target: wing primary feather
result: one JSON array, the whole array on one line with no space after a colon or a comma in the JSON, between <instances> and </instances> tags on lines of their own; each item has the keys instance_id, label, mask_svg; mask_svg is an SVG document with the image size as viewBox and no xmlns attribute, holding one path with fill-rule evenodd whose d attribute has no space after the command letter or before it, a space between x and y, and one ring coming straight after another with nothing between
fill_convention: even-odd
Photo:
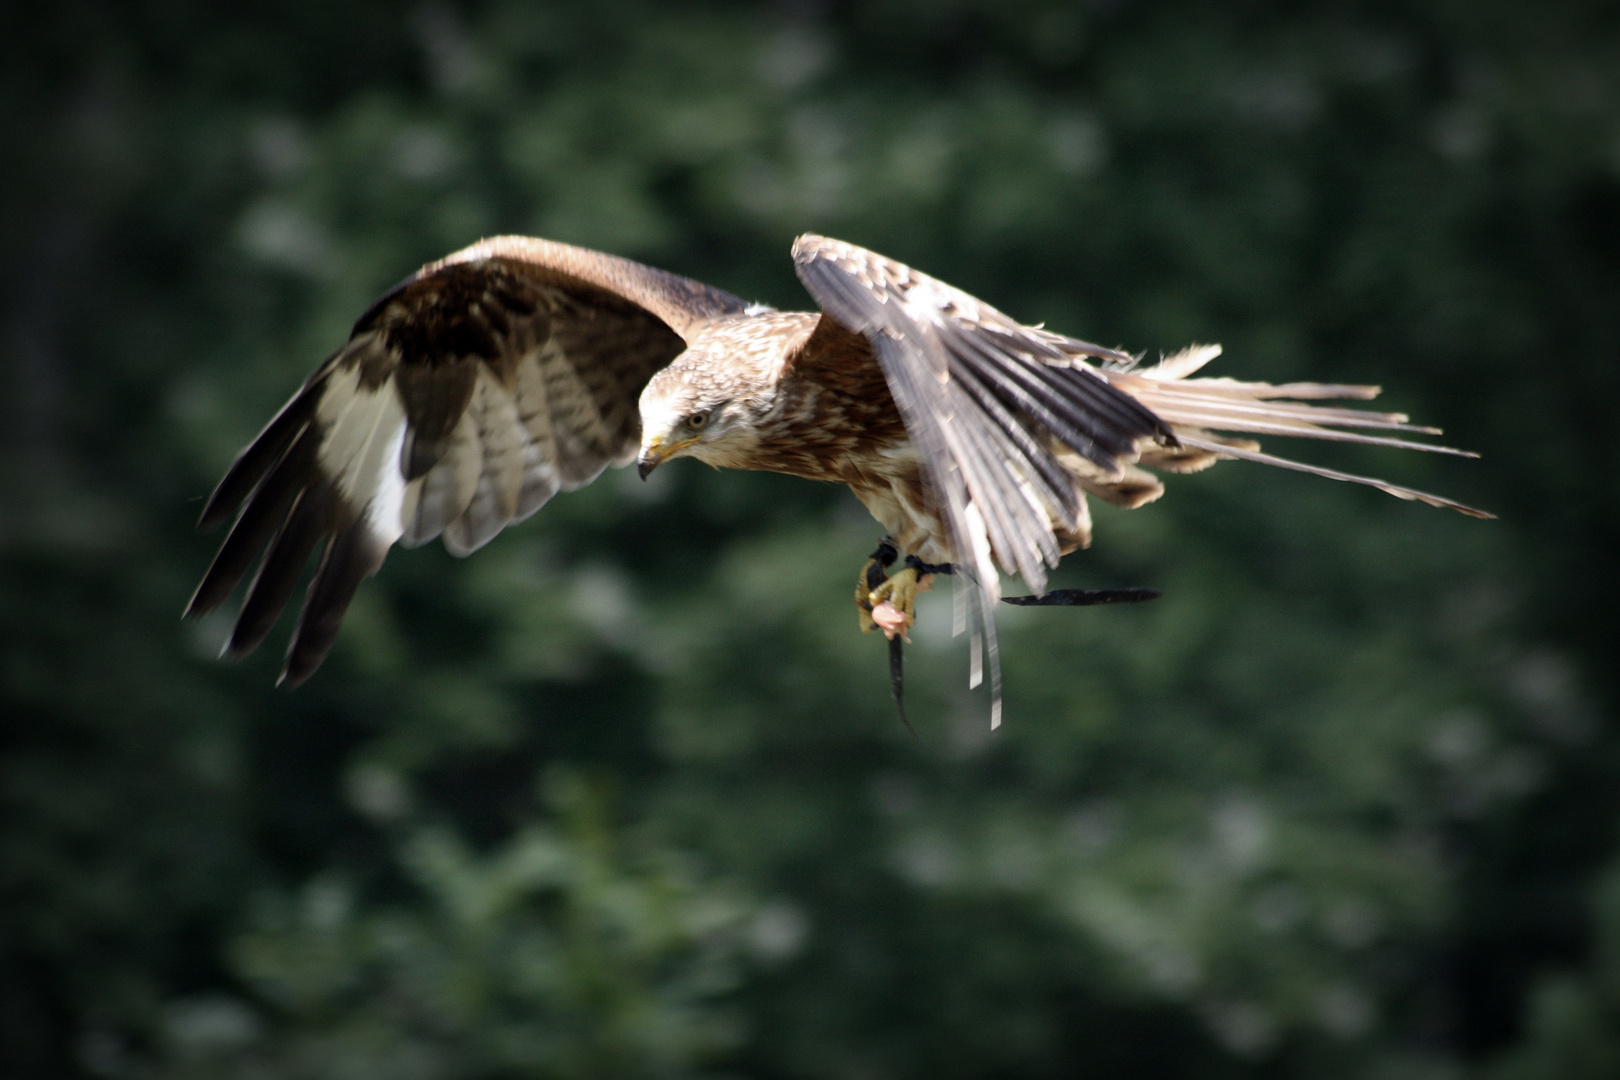
<instances>
[{"instance_id":1,"label":"wing primary feather","mask_svg":"<svg viewBox=\"0 0 1620 1080\"><path fill-rule=\"evenodd\" d=\"M958 371L957 377L986 412L994 412L990 402L995 400L998 391L1014 398L1013 404L1043 426L1055 439L1091 460L1103 459L1098 463L1111 471L1118 468L1117 458L1123 450L1106 455L1086 451L1096 446L1095 440L1077 434L1072 421L1067 424L1057 410L1070 411L1061 400L1052 401L1055 409L1037 397L1019 381L999 381L992 387L984 383L975 372L963 365L964 370ZM1057 491L1067 493L1059 498L1059 503L1071 519L1077 512L1073 483L1046 447L1034 447L1028 451L1029 461L1045 469Z\"/></svg>"},{"instance_id":2,"label":"wing primary feather","mask_svg":"<svg viewBox=\"0 0 1620 1080\"><path fill-rule=\"evenodd\" d=\"M325 367L296 393L238 456L211 494L199 518L198 529L205 530L216 527L229 518L250 496L263 478L273 470L291 445L307 427L313 415L319 386L324 383Z\"/></svg>"},{"instance_id":3,"label":"wing primary feather","mask_svg":"<svg viewBox=\"0 0 1620 1080\"><path fill-rule=\"evenodd\" d=\"M972 371L959 372L958 381L965 394L990 416L997 426L1014 445L1022 459L1030 465L1042 485L1042 494L1051 504L1062 509L1067 518L1072 518L1076 512L1077 496L1073 480L1046 448L1038 443L1035 437Z\"/></svg>"},{"instance_id":4,"label":"wing primary feather","mask_svg":"<svg viewBox=\"0 0 1620 1080\"><path fill-rule=\"evenodd\" d=\"M991 550L991 535L980 506L967 501L969 483L963 459L936 457L925 473L946 506L942 521L950 545L959 555L958 570L964 591L971 591L971 597L958 593L961 602L956 606L955 633L970 632L970 690L982 685L988 665L991 685L991 729L999 728L1002 714L1002 682L993 609L1001 593ZM1037 568L1036 578L1044 582L1044 573ZM944 437L935 430L934 437L942 441Z\"/></svg>"},{"instance_id":5,"label":"wing primary feather","mask_svg":"<svg viewBox=\"0 0 1620 1080\"><path fill-rule=\"evenodd\" d=\"M1089 368L1074 368L1040 365L1031 369L1057 392L1087 410L1112 421L1118 432L1117 453L1129 453L1137 438L1169 434L1167 424L1150 407L1112 386Z\"/></svg>"},{"instance_id":6,"label":"wing primary feather","mask_svg":"<svg viewBox=\"0 0 1620 1080\"><path fill-rule=\"evenodd\" d=\"M198 616L214 610L229 596L259 553L284 523L287 511L299 492L304 478L314 466L315 435L307 429L282 455L268 475L255 488L197 588L186 610L186 616Z\"/></svg>"},{"instance_id":7,"label":"wing primary feather","mask_svg":"<svg viewBox=\"0 0 1620 1080\"><path fill-rule=\"evenodd\" d=\"M942 517L948 539L961 558L989 574L994 574L994 567L987 559L987 552L981 552L968 517L969 463L958 457L958 449L944 418L945 410L934 411L937 405L923 385L933 370L943 374L945 362L943 355L927 369L890 354L906 347L900 339L881 333L877 338L877 354L912 439L920 445L925 475L936 494L945 500L945 512ZM985 529L981 512L980 531Z\"/></svg>"},{"instance_id":8,"label":"wing primary feather","mask_svg":"<svg viewBox=\"0 0 1620 1080\"><path fill-rule=\"evenodd\" d=\"M1015 399L1015 404L1068 444L1083 440L1086 448L1074 446L1077 451L1093 456L1089 451L1099 440L1097 416L1077 409L1060 394L1050 394L1052 388L1027 367L969 337L957 340L954 354L959 363L951 365L954 377L977 376L977 367L987 367L989 374L1000 376L992 385L998 393ZM1036 390L1048 390L1044 398L1037 396ZM983 361L983 365L974 363L975 358Z\"/></svg>"},{"instance_id":9,"label":"wing primary feather","mask_svg":"<svg viewBox=\"0 0 1620 1080\"><path fill-rule=\"evenodd\" d=\"M1039 345L1055 359L1065 359L1064 354L1055 350L1044 338L1021 327L1006 329L991 327L981 329L981 335L998 345L996 349L980 348L1008 372L1043 383L1061 398L1082 408L1093 426L1108 420L1118 429L1120 442L1111 448L1117 453L1126 453L1135 437L1163 432L1162 420L1150 408L1129 394L1114 387L1091 367L1043 362L1036 357L1031 345ZM1074 342L1087 350L1098 350L1109 356L1121 355L1088 343Z\"/></svg>"},{"instance_id":10,"label":"wing primary feather","mask_svg":"<svg viewBox=\"0 0 1620 1080\"><path fill-rule=\"evenodd\" d=\"M963 606L970 635L969 689L975 689L984 683L987 671L990 685L990 726L993 731L1000 727L1003 714L1003 687L999 656L999 644L994 616L996 600L1000 590L988 590L978 575L968 571L964 575L973 596L965 599Z\"/></svg>"},{"instance_id":11,"label":"wing primary feather","mask_svg":"<svg viewBox=\"0 0 1620 1080\"><path fill-rule=\"evenodd\" d=\"M1082 369L1041 367L1015 369L1018 376L1040 385L1046 392L1045 400L1049 406L1061 411L1071 427L1057 429L1060 434L1078 432L1099 450L1087 454L1081 446L1073 447L1098 465L1111 471L1117 467L1119 457L1133 454L1136 439L1168 433L1168 427L1163 420L1138 402Z\"/></svg>"},{"instance_id":12,"label":"wing primary feather","mask_svg":"<svg viewBox=\"0 0 1620 1080\"><path fill-rule=\"evenodd\" d=\"M335 642L343 618L361 581L377 572L385 560L389 544L371 530L367 519L361 519L339 533L328 545L307 593L295 633L289 647L279 684L293 689L305 682L321 664Z\"/></svg>"},{"instance_id":13,"label":"wing primary feather","mask_svg":"<svg viewBox=\"0 0 1620 1080\"><path fill-rule=\"evenodd\" d=\"M971 533L967 515L967 495L962 464L956 460L940 419L927 410L915 385L918 373L901 368L890 379L891 390L913 441L920 449L924 478L929 488L944 505L941 521L951 548L958 553L959 562L970 572L982 567L979 546ZM878 350L881 363L883 350L897 345L890 339L880 337Z\"/></svg>"},{"instance_id":14,"label":"wing primary feather","mask_svg":"<svg viewBox=\"0 0 1620 1080\"><path fill-rule=\"evenodd\" d=\"M1045 511L1032 506L1022 490L1005 456L988 444L983 430L976 425L958 425L958 454L968 466L967 476L970 495L983 516L993 550L1026 580L1044 580L1043 562L1049 555L1052 562L1056 561L1056 547Z\"/></svg>"},{"instance_id":15,"label":"wing primary feather","mask_svg":"<svg viewBox=\"0 0 1620 1080\"><path fill-rule=\"evenodd\" d=\"M329 486L304 488L272 542L251 585L226 651L229 656L240 657L251 652L261 643L285 607L312 552L330 527L334 498Z\"/></svg>"},{"instance_id":16,"label":"wing primary feather","mask_svg":"<svg viewBox=\"0 0 1620 1080\"><path fill-rule=\"evenodd\" d=\"M1003 694L1002 675L999 660L999 643L993 612L983 610L991 603L981 589L979 597L986 663L989 670L991 707L990 727L993 732L1001 726L1003 712Z\"/></svg>"},{"instance_id":17,"label":"wing primary feather","mask_svg":"<svg viewBox=\"0 0 1620 1080\"><path fill-rule=\"evenodd\" d=\"M1015 569L1022 569L1025 561L1023 557L1026 545L1015 543L1013 527L1007 516L1007 509L1001 500L993 498L993 491L996 486L984 464L977 456L977 448L964 447L962 439L953 439L953 449L961 465L969 499L972 505L979 509L983 528L992 552L1000 553L1003 559L1010 561Z\"/></svg>"},{"instance_id":18,"label":"wing primary feather","mask_svg":"<svg viewBox=\"0 0 1620 1080\"><path fill-rule=\"evenodd\" d=\"M996 551L1000 551L1004 560L1016 571L1020 564L1016 555L1022 548L1014 544L1005 516L1007 508L992 496L991 486L983 474L982 463L957 440L953 445L962 479L959 501L952 509L963 524L958 531L963 534L966 547L972 554L972 561L982 583L997 582Z\"/></svg>"},{"instance_id":19,"label":"wing primary feather","mask_svg":"<svg viewBox=\"0 0 1620 1080\"><path fill-rule=\"evenodd\" d=\"M1040 563L1055 564L1059 554L1050 525L1050 510L1058 510L1066 521L1072 522L1077 514L1077 494L1072 480L1046 448L1030 444L1015 447L1022 453L1011 454L1006 447L987 446L979 424L956 425L971 436L980 475L987 480L999 473L1004 479L997 500L988 489L974 492L982 510L1004 502L1016 520L1007 541L1013 548L997 547L1020 573L1031 572L1044 577ZM953 383L963 398L976 399L975 388L981 389L985 397L977 402L986 414L1011 436L1014 430L1028 436L1022 425L995 402L992 390L980 383L976 372L964 366ZM1023 485L1038 481L1048 490L1037 493L1044 505L1032 505ZM1031 472L1021 477L1015 465L1026 465ZM1042 477L1042 467L1051 471Z\"/></svg>"},{"instance_id":20,"label":"wing primary feather","mask_svg":"<svg viewBox=\"0 0 1620 1080\"><path fill-rule=\"evenodd\" d=\"M1053 499L1062 500L1066 491L1071 499L1074 486L1068 474L1030 428L1030 421L1034 421L1050 436L1055 436L1058 418L1024 390L1002 384L991 384L966 364L953 375L963 391L1013 443L1019 451L1050 485ZM1016 415L1013 408L1021 408L1026 418ZM1005 403L1003 398L1014 398Z\"/></svg>"}]
</instances>

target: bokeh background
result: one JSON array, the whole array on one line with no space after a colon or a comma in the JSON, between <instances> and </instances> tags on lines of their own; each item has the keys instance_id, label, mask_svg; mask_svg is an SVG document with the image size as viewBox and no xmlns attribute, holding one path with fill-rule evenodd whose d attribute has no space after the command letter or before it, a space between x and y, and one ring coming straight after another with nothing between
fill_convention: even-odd
<instances>
[{"instance_id":1,"label":"bokeh background","mask_svg":"<svg viewBox=\"0 0 1620 1080\"><path fill-rule=\"evenodd\" d=\"M1620 367L1620 21L1612 4L883 0L871 3L57 2L0 15L0 252L4 362L0 385L0 1075L77 1078L1027 1077L1604 1078L1620 1076L1620 742L1615 731ZM856 634L848 587L878 530L845 490L679 463L644 485L613 473L459 562L437 547L397 553L358 599L327 667L295 694L273 689L280 642L236 665L215 660L228 618L178 619L217 539L191 531L201 500L232 457L379 292L420 264L489 233L528 232L633 256L787 309L806 304L786 254L800 231L825 231L915 264L1027 320L1153 355L1199 340L1227 346L1213 375L1387 383L1386 401L1485 455L1476 463L1356 448L1290 447L1308 459L1438 490L1500 513L1483 523L1351 487L1239 463L1176 479L1161 505L1099 515L1097 548L1067 560L1057 586L1156 585L1165 598L1137 609L1004 610L1008 722L992 737L941 596L930 600L909 665L914 741L889 705L883 642Z\"/></svg>"}]
</instances>

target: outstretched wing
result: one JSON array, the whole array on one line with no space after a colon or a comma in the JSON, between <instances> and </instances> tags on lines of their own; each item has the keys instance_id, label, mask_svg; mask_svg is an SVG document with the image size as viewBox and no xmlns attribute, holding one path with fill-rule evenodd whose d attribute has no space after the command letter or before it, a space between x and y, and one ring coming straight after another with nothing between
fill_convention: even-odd
<instances>
[{"instance_id":1,"label":"outstretched wing","mask_svg":"<svg viewBox=\"0 0 1620 1080\"><path fill-rule=\"evenodd\" d=\"M999 595L996 567L1018 574L1036 591L1044 589L1047 566L1056 566L1062 552L1053 524L1076 529L1083 511L1082 494L1058 455L1067 449L1091 462L1105 475L1116 476L1137 457L1139 440L1171 439L1168 426L1134 398L1110 385L1095 369L1069 363L1073 352L1126 362L1130 356L1064 337L1068 352L1057 349L1053 335L1024 326L981 301L934 278L859 247L808 234L797 239L793 251L798 276L826 314L872 341L887 386L918 449L959 561L966 563L992 601Z\"/></svg>"},{"instance_id":2,"label":"outstretched wing","mask_svg":"<svg viewBox=\"0 0 1620 1080\"><path fill-rule=\"evenodd\" d=\"M803 236L793 247L798 275L829 317L870 340L885 382L918 449L957 558L978 578L974 629L987 646L993 683L992 726L1000 716L992 606L999 594L995 567L1018 573L1039 593L1060 554L1056 526L1080 533L1085 490L1130 507L1155 498L1163 488L1136 464L1177 472L1195 471L1222 458L1245 459L1373 486L1395 495L1485 518L1493 515L1451 500L1384 481L1265 455L1254 441L1213 434L1211 430L1337 440L1474 456L1446 447L1408 441L1401 434L1439 434L1436 429L1409 425L1404 415L1309 404L1321 398L1373 398L1379 388L1305 383L1283 385L1188 377L1221 351L1215 346L1191 347L1153 368L1139 369L1128 355L1017 322L959 290L864 249L818 236Z\"/></svg>"},{"instance_id":3,"label":"outstretched wing","mask_svg":"<svg viewBox=\"0 0 1620 1080\"><path fill-rule=\"evenodd\" d=\"M1000 594L997 566L1020 575L1035 592L1044 591L1047 566L1057 566L1062 550L1055 525L1071 533L1081 528L1084 496L1058 455L1068 450L1094 464L1102 477L1124 478L1124 467L1137 457L1140 441L1173 440L1167 425L1134 398L1108 384L1093 368L1071 364L1049 334L1024 326L981 301L938 280L859 247L808 234L795 241L793 253L798 275L825 314L871 341L887 385L917 450L959 565L977 582L969 607L973 636L971 685L978 685L986 665L991 675L992 727L999 725L1001 698L993 611ZM1130 361L1125 354L1065 337L1067 348L1099 358Z\"/></svg>"},{"instance_id":4,"label":"outstretched wing","mask_svg":"<svg viewBox=\"0 0 1620 1080\"><path fill-rule=\"evenodd\" d=\"M482 242L427 266L377 301L357 322L349 342L325 362L238 458L207 502L200 528L237 519L187 609L194 616L223 603L262 549L263 553L226 651L243 656L262 641L288 601L312 552L321 550L281 679L295 686L324 660L359 581L377 571L392 544L418 545L441 535L449 551L465 556L506 526L531 514L558 491L582 487L608 466L629 463L639 443L638 395L652 375L684 350L686 341L712 319L743 311L746 303L732 295L622 258L529 237L499 237Z\"/></svg>"}]
</instances>

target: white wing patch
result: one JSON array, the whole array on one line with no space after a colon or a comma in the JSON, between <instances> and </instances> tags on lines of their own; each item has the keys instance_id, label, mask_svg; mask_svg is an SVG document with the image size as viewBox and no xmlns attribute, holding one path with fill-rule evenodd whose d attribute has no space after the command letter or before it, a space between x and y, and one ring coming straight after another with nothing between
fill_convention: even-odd
<instances>
[{"instance_id":1,"label":"white wing patch","mask_svg":"<svg viewBox=\"0 0 1620 1080\"><path fill-rule=\"evenodd\" d=\"M406 430L404 424L398 424L392 439L385 444L378 477L378 486L365 512L372 534L389 546L397 541L403 533L403 506L407 488L400 460Z\"/></svg>"},{"instance_id":2,"label":"white wing patch","mask_svg":"<svg viewBox=\"0 0 1620 1080\"><path fill-rule=\"evenodd\" d=\"M361 509L375 536L385 544L391 544L401 535L400 512L405 486L398 461L406 427L404 408L391 381L372 390L361 386L358 367L332 379L315 412L323 430L317 458L324 473L333 480L346 505Z\"/></svg>"}]
</instances>

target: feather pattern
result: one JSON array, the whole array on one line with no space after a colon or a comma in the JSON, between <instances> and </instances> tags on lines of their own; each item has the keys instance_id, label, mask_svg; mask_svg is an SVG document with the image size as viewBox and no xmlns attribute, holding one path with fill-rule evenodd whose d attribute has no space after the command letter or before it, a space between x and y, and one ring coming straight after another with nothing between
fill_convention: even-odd
<instances>
[{"instance_id":1,"label":"feather pattern","mask_svg":"<svg viewBox=\"0 0 1620 1080\"><path fill-rule=\"evenodd\" d=\"M377 570L394 542L416 545L440 535L456 555L474 551L512 521L532 513L558 490L576 487L635 455L640 433L636 400L649 378L685 348L684 337L746 307L730 294L627 260L537 239L504 237L486 241L427 266L378 300L357 322L349 342L326 362L238 458L207 503L200 524L210 528L236 515L236 522L190 603L188 614L201 614L221 605L263 551L227 651L240 656L260 644L288 602L313 552L321 553L289 651L283 679L293 685L307 677L323 659L359 582Z\"/></svg>"},{"instance_id":2,"label":"feather pattern","mask_svg":"<svg viewBox=\"0 0 1620 1080\"><path fill-rule=\"evenodd\" d=\"M561 492L642 455L642 470L682 453L725 467L764 469L847 484L910 555L959 568L955 628L971 635L970 685L990 680L993 727L1001 716L1001 685L994 613L1003 571L1020 575L1037 592L1062 555L1090 542L1089 494L1129 508L1157 499L1164 486L1149 469L1183 473L1235 458L1295 469L1486 517L1485 512L1399 485L1272 456L1248 435L1284 435L1460 454L1407 436L1439 434L1400 415L1317 402L1376 397L1377 387L1310 383L1271 384L1194 376L1221 350L1197 345L1146 368L1124 353L1017 322L966 293L870 251L818 236L802 236L792 248L797 271L820 313L775 312L690 280L606 254L532 238L498 236L430 264L379 299L356 323L348 343L325 362L232 464L202 512L203 528L236 519L190 603L194 615L220 606L260 558L226 651L240 656L260 644L291 597L312 555L320 555L290 646L282 679L296 685L322 663L359 583L379 568L392 544L417 545L439 536L455 555L469 554Z\"/></svg>"},{"instance_id":3,"label":"feather pattern","mask_svg":"<svg viewBox=\"0 0 1620 1080\"><path fill-rule=\"evenodd\" d=\"M1207 430L1290 436L1415 450L1464 457L1478 456L1455 448L1386 435L1365 435L1367 430L1429 435L1441 434L1437 428L1409 424L1407 415L1307 404L1312 400L1343 398L1370 400L1381 392L1377 386L1301 383L1276 385L1219 378L1187 378L1220 353L1220 346L1191 346L1151 368L1103 370L1103 377L1153 410L1171 426L1181 446L1205 451L1211 461L1221 457L1247 460L1377 488L1395 496L1487 519L1495 515L1459 502L1373 478L1306 464L1260 452L1257 442L1212 436Z\"/></svg>"},{"instance_id":4,"label":"feather pattern","mask_svg":"<svg viewBox=\"0 0 1620 1080\"><path fill-rule=\"evenodd\" d=\"M1051 365L1068 357L1047 335L1035 333L988 305L933 278L857 247L813 235L796 240L793 253L799 277L826 314L869 339L941 511L940 518L952 556L977 585L975 604L970 605L974 635L987 651L992 681L992 725L999 723L1000 695L992 610L1000 595L998 567L1020 575L1036 591L1044 590L1047 567L1056 565L1062 552L1056 532L1074 533L1080 529L1079 491L1057 456L1066 449L1114 476L1135 456L1138 441L1169 436L1166 426L1150 411L1085 367ZM1064 338L1069 349L1104 358L1127 359L1122 353Z\"/></svg>"},{"instance_id":5,"label":"feather pattern","mask_svg":"<svg viewBox=\"0 0 1620 1080\"><path fill-rule=\"evenodd\" d=\"M1019 574L1037 592L1045 588L1045 571L1064 553L1091 541L1086 493L1133 508L1160 496L1163 484L1137 463L1174 472L1194 472L1224 458L1250 460L1374 486L1392 494L1479 516L1491 516L1460 503L1382 481L1265 455L1254 441L1213 432L1298 436L1457 454L1461 451L1399 437L1438 431L1409 424L1405 415L1310 404L1328 398L1371 399L1377 387L1306 383L1279 385L1189 377L1220 353L1217 346L1194 346L1144 370L1125 354L1014 321L980 301L915 270L856 247L817 236L802 236L793 246L798 275L828 317L864 337L904 422L908 442L929 492L923 500L897 494L906 481L893 471L874 484L851 483L875 515L908 542L920 536L929 561L955 561L977 585L968 604L958 606L958 627L974 634L972 684L982 678L981 642L992 680L992 725L999 719L1000 697L992 612L999 593L997 569ZM830 350L821 350L821 367L801 359L797 370L827 380Z\"/></svg>"},{"instance_id":6,"label":"feather pattern","mask_svg":"<svg viewBox=\"0 0 1620 1080\"><path fill-rule=\"evenodd\" d=\"M466 510L445 529L445 544L454 555L467 556L492 539L512 518L516 512L524 475L524 446L530 441L519 417L517 403L512 394L496 384L488 370L479 373L466 416L477 433L481 463Z\"/></svg>"},{"instance_id":7,"label":"feather pattern","mask_svg":"<svg viewBox=\"0 0 1620 1080\"><path fill-rule=\"evenodd\" d=\"M478 442L476 422L464 412L458 419L455 427L443 441L443 448L432 468L410 484L410 491L402 506L403 546L417 547L437 538L464 513L475 493L483 461L482 449Z\"/></svg>"},{"instance_id":8,"label":"feather pattern","mask_svg":"<svg viewBox=\"0 0 1620 1080\"><path fill-rule=\"evenodd\" d=\"M1093 368L1051 364L1068 359L1072 352L1123 361L1130 358L1111 349L1033 331L963 292L908 267L852 245L815 236L803 236L793 246L798 275L827 314L868 338L936 495L946 502L944 522L958 553L985 552L972 565L992 603L998 596L997 565L1040 590L1060 554L1052 526L1077 527L1079 493L1056 455L1065 448L1113 475L1136 457L1138 440L1168 436L1168 429L1148 408L1108 384ZM988 543L981 546L972 535L981 531ZM970 503L978 508L974 519L966 514Z\"/></svg>"}]
</instances>

